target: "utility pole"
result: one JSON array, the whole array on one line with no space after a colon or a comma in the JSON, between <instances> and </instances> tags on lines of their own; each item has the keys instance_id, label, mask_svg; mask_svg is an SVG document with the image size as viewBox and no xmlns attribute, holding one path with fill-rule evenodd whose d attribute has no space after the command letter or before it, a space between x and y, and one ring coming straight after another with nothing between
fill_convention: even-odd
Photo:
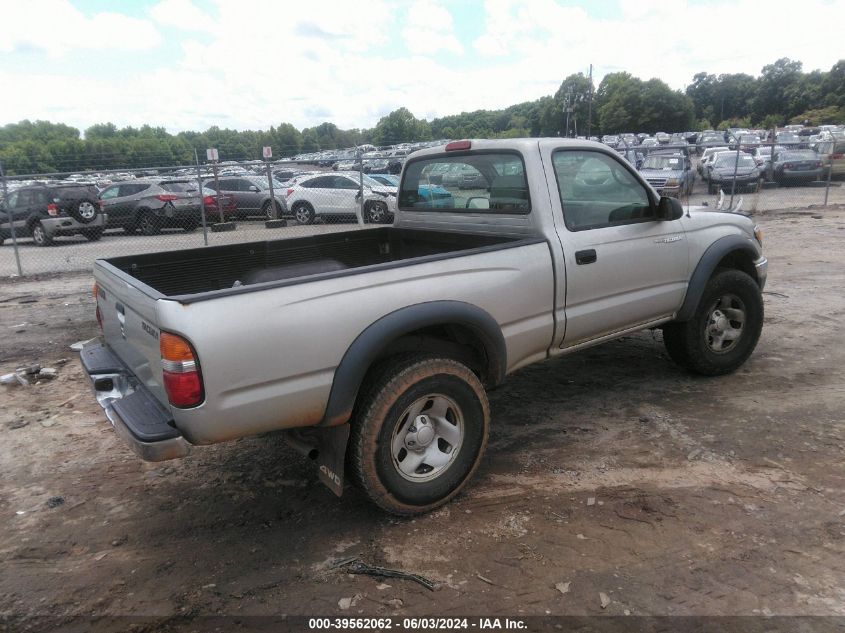
<instances>
[{"instance_id":1,"label":"utility pole","mask_svg":"<svg viewBox=\"0 0 845 633\"><path fill-rule=\"evenodd\" d=\"M593 88L592 72L593 68L592 64L590 64L589 73L589 82L588 105L588 111L587 134L587 138L591 137L591 120L592 110Z\"/></svg>"}]
</instances>

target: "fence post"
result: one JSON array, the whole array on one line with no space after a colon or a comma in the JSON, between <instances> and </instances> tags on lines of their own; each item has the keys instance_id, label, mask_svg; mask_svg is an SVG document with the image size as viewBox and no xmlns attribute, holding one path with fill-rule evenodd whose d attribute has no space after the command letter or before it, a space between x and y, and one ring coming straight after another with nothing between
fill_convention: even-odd
<instances>
[{"instance_id":1,"label":"fence post","mask_svg":"<svg viewBox=\"0 0 845 633\"><path fill-rule=\"evenodd\" d=\"M364 203L363 180L363 154L359 148L357 152L358 156L359 180L359 195L360 197L358 213L358 224L363 227L364 223Z\"/></svg>"},{"instance_id":2,"label":"fence post","mask_svg":"<svg viewBox=\"0 0 845 633\"><path fill-rule=\"evenodd\" d=\"M197 178L199 191L201 216L203 232L204 245L208 247L207 224L205 209L205 197L203 194L203 186L197 150L195 148L195 158L197 173Z\"/></svg>"},{"instance_id":3,"label":"fence post","mask_svg":"<svg viewBox=\"0 0 845 633\"><path fill-rule=\"evenodd\" d=\"M827 178L825 192L824 203L825 208L828 203L829 193L831 182L833 164L833 160L832 153L835 148L835 143L831 150L831 154L829 154L829 165Z\"/></svg>"},{"instance_id":4,"label":"fence post","mask_svg":"<svg viewBox=\"0 0 845 633\"><path fill-rule=\"evenodd\" d=\"M741 144L739 139L736 139L736 148L735 165L734 169L732 185L731 190L731 196L730 200L729 209L733 209L734 196L736 188L736 179L738 167L738 163L740 154L740 150Z\"/></svg>"},{"instance_id":5,"label":"fence post","mask_svg":"<svg viewBox=\"0 0 845 633\"><path fill-rule=\"evenodd\" d=\"M22 268L19 253L14 223L14 219L12 211L8 206L8 194L6 177L1 161L0 163L0 180L2 180L3 200L6 210L6 215L9 222L10 230L10 235L12 240L18 273L19 276L23 276Z\"/></svg>"}]
</instances>

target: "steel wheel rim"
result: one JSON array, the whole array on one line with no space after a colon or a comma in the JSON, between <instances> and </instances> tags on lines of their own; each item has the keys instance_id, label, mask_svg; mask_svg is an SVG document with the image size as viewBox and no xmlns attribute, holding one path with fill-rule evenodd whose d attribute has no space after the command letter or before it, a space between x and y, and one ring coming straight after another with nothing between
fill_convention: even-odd
<instances>
[{"instance_id":1,"label":"steel wheel rim","mask_svg":"<svg viewBox=\"0 0 845 633\"><path fill-rule=\"evenodd\" d=\"M395 470L402 478L415 483L427 482L437 478L449 469L459 454L465 434L465 426L462 411L452 399L442 394L430 394L416 400L401 414L391 439L391 461Z\"/></svg>"},{"instance_id":2,"label":"steel wheel rim","mask_svg":"<svg viewBox=\"0 0 845 633\"><path fill-rule=\"evenodd\" d=\"M724 354L733 350L741 339L743 334L746 317L746 311L744 303L735 294L725 294L718 298L710 308L704 330L705 341L710 351L719 354Z\"/></svg>"},{"instance_id":3,"label":"steel wheel rim","mask_svg":"<svg viewBox=\"0 0 845 633\"><path fill-rule=\"evenodd\" d=\"M296 213L296 218L298 222L303 223L307 223L310 219L310 214L307 208L302 206L297 208Z\"/></svg>"},{"instance_id":4,"label":"steel wheel rim","mask_svg":"<svg viewBox=\"0 0 845 633\"><path fill-rule=\"evenodd\" d=\"M384 214L384 209L379 203L375 203L370 206L369 211L370 221L374 223L379 223L382 221Z\"/></svg>"},{"instance_id":5,"label":"steel wheel rim","mask_svg":"<svg viewBox=\"0 0 845 633\"><path fill-rule=\"evenodd\" d=\"M87 220L93 219L96 214L96 210L93 204L86 201L79 204L79 213L81 217Z\"/></svg>"},{"instance_id":6,"label":"steel wheel rim","mask_svg":"<svg viewBox=\"0 0 845 633\"><path fill-rule=\"evenodd\" d=\"M268 220L269 219L273 219L273 208L271 203L267 202L266 204L265 202L265 214Z\"/></svg>"}]
</instances>

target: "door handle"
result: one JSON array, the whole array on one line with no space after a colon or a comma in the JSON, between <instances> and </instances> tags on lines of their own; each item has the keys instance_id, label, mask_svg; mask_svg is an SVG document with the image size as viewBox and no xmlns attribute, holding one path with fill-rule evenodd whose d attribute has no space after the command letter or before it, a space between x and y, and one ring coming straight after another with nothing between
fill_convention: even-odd
<instances>
[{"instance_id":1,"label":"door handle","mask_svg":"<svg viewBox=\"0 0 845 633\"><path fill-rule=\"evenodd\" d=\"M590 249L586 250L577 251L575 254L576 263L579 265L591 264L597 261L597 254L595 249Z\"/></svg>"}]
</instances>

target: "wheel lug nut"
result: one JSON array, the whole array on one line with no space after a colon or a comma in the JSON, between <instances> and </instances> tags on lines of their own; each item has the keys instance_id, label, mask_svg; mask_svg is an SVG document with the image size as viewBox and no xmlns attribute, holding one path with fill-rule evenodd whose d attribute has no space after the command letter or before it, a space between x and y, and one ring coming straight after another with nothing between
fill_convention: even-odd
<instances>
[{"instance_id":1,"label":"wheel lug nut","mask_svg":"<svg viewBox=\"0 0 845 633\"><path fill-rule=\"evenodd\" d=\"M415 445L415 441L411 440L412 441L408 441L408 445L411 446Z\"/></svg>"},{"instance_id":2,"label":"wheel lug nut","mask_svg":"<svg viewBox=\"0 0 845 633\"><path fill-rule=\"evenodd\" d=\"M417 430L416 426L412 426L409 428L409 432L417 432Z\"/></svg>"}]
</instances>

